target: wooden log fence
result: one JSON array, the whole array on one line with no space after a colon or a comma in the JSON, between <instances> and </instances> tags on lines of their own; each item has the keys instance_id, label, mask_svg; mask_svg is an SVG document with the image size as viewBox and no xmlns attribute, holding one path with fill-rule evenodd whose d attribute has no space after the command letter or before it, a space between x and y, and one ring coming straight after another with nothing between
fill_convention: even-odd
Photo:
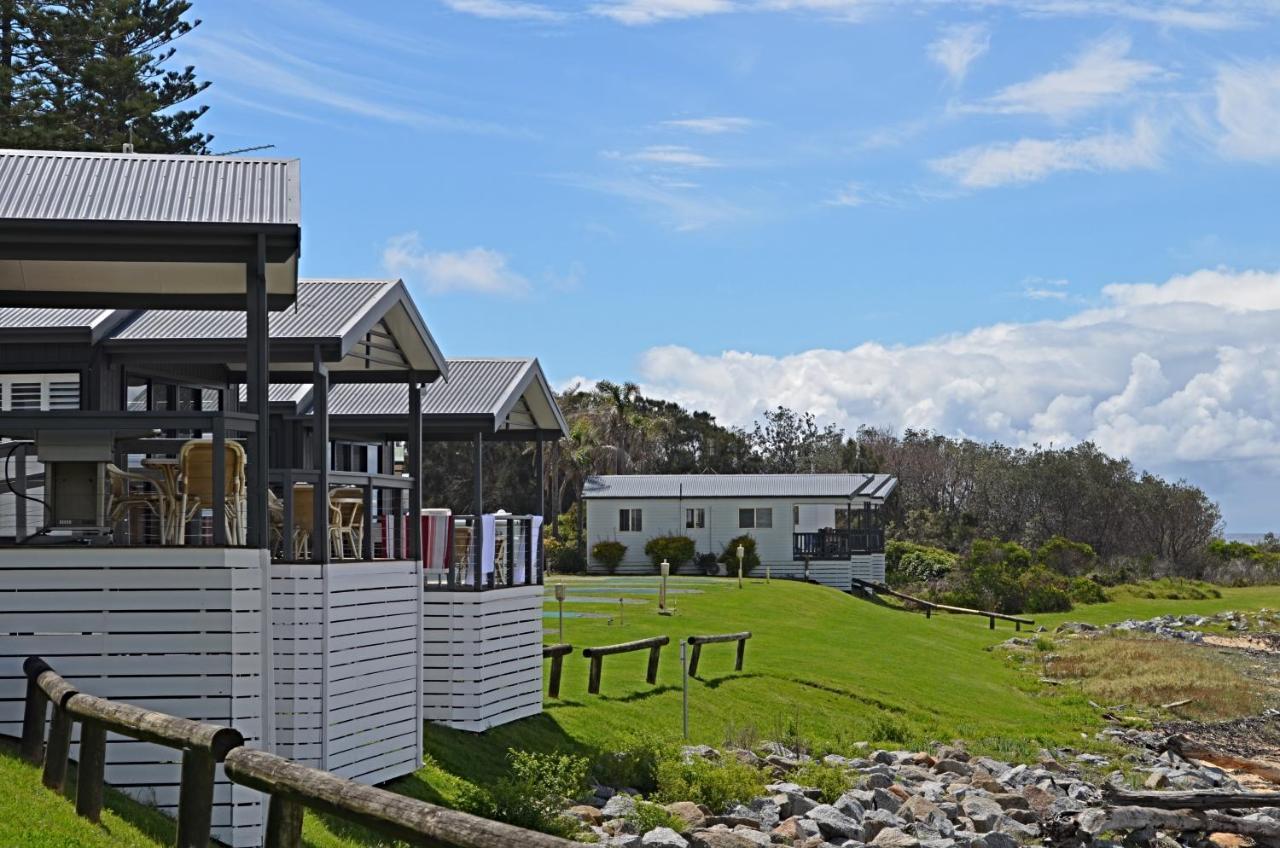
<instances>
[{"instance_id":1,"label":"wooden log fence","mask_svg":"<svg viewBox=\"0 0 1280 848\"><path fill-rule=\"evenodd\" d=\"M470 815L355 782L256 749L238 748L227 756L224 767L230 780L270 795L264 844L268 848L301 848L302 809L306 808L334 815L397 839L416 844L447 845L456 848L498 848L502 846L528 846L532 848L570 848L575 842Z\"/></svg>"},{"instance_id":2,"label":"wooden log fence","mask_svg":"<svg viewBox=\"0 0 1280 848\"><path fill-rule=\"evenodd\" d=\"M610 655L648 649L650 653L646 677L646 682L652 685L656 684L660 652L661 648L670 642L669 636L663 635L613 645L583 648L583 656L591 660L588 690L589 694L598 694L600 689L603 657Z\"/></svg>"},{"instance_id":3,"label":"wooden log fence","mask_svg":"<svg viewBox=\"0 0 1280 848\"><path fill-rule=\"evenodd\" d=\"M1015 631L1020 631L1022 625L1035 625L1034 620L1001 613L935 603L894 590L885 585L853 578L853 583L871 589L879 594L886 594L915 604L923 608L926 618L931 618L932 611L937 610L953 613L985 617L989 619L989 629L995 629L997 619L1015 623Z\"/></svg>"},{"instance_id":4,"label":"wooden log fence","mask_svg":"<svg viewBox=\"0 0 1280 848\"><path fill-rule=\"evenodd\" d=\"M24 662L27 685L20 753L26 760L43 767L43 783L56 791L64 790L73 723L82 723L76 802L77 815L98 823L106 790L103 779L108 731L183 751L176 842L177 848L208 848L210 839L215 763L222 762L228 779L269 795L264 845L268 848L300 848L303 811L307 808L330 814L412 844L427 844L449 848L496 848L517 845L533 848L571 848L575 842L462 813L356 782L265 752L245 747L243 736L236 729L189 720L82 693L56 673L42 658L30 657ZM550 646L564 656L572 647Z\"/></svg>"},{"instance_id":5,"label":"wooden log fence","mask_svg":"<svg viewBox=\"0 0 1280 848\"><path fill-rule=\"evenodd\" d=\"M738 633L688 636L687 643L693 647L688 669L689 676L696 677L699 664L702 646L706 644L729 642L737 642L735 666L735 671L742 671L744 659L746 641L752 637L750 630Z\"/></svg>"},{"instance_id":6,"label":"wooden log fence","mask_svg":"<svg viewBox=\"0 0 1280 848\"><path fill-rule=\"evenodd\" d=\"M1117 805L1180 810L1206 810L1280 807L1280 792L1272 791L1201 790L1145 792L1124 790L1111 787L1104 787L1104 793L1108 802Z\"/></svg>"},{"instance_id":7,"label":"wooden log fence","mask_svg":"<svg viewBox=\"0 0 1280 848\"><path fill-rule=\"evenodd\" d=\"M572 645L564 643L549 645L544 645L542 651L543 659L550 658L551 662L548 689L548 695L552 698L558 698L564 657L572 652Z\"/></svg>"}]
</instances>

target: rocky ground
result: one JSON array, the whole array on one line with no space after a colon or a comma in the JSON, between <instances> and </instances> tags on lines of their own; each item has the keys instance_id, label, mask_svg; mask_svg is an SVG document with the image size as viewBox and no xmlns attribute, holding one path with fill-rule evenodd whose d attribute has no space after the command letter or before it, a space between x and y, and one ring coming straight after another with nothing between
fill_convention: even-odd
<instances>
[{"instance_id":1,"label":"rocky ground","mask_svg":"<svg viewBox=\"0 0 1280 848\"><path fill-rule=\"evenodd\" d=\"M1235 848L1251 845L1280 846L1280 805L1197 813L1117 805L1110 791L1140 784L1150 791L1243 791L1260 789L1255 777L1180 756L1170 734L1191 733L1200 744L1239 756L1280 749L1280 727L1274 714L1212 725L1177 723L1155 730L1109 729L1098 738L1119 744L1116 759L1068 750L1044 751L1035 763L1012 763L970 754L961 747L942 745L927 751L868 750L854 759L829 754L823 761L846 772L851 788L832 803L822 803L820 790L790 780L808 758L777 743L765 743L756 751L689 746L682 755L716 760L732 757L766 769L775 779L761 796L719 811L686 801L664 805L684 824L680 829L661 827L641 833L635 825L636 799L628 791L599 786L592 801L567 810L588 825L602 845L623 848L741 848L769 845L858 848L1015 848L1019 845ZM1121 623L1105 629L1197 642L1210 638L1269 634L1278 619L1266 612L1258 619L1230 612L1216 617L1182 616ZM1264 652L1275 650L1270 634L1239 649ZM1058 629L1063 633L1088 634L1101 628L1069 623Z\"/></svg>"}]
</instances>

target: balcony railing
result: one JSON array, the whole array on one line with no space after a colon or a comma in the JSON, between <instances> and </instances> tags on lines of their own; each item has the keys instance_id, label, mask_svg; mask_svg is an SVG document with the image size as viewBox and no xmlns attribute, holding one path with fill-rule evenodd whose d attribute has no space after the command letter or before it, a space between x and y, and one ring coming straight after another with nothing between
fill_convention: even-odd
<instances>
[{"instance_id":1,"label":"balcony railing","mask_svg":"<svg viewBox=\"0 0 1280 848\"><path fill-rule=\"evenodd\" d=\"M443 569L427 568L424 588L432 590L482 591L543 583L543 566L541 552L541 527L534 531L534 517L500 514L491 516L456 515L453 519L453 547L450 567Z\"/></svg>"},{"instance_id":2,"label":"balcony railing","mask_svg":"<svg viewBox=\"0 0 1280 848\"><path fill-rule=\"evenodd\" d=\"M829 528L817 531L793 533L793 559L797 561L810 560L846 560L854 555L874 553L882 553L884 549L884 530L879 528L850 530Z\"/></svg>"}]
</instances>

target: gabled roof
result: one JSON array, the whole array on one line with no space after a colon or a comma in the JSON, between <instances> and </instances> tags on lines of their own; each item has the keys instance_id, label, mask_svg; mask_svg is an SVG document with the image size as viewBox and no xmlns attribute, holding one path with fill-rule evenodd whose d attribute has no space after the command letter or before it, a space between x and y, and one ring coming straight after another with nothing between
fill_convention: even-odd
<instances>
[{"instance_id":1,"label":"gabled roof","mask_svg":"<svg viewBox=\"0 0 1280 848\"><path fill-rule=\"evenodd\" d=\"M752 498L783 497L823 497L838 498L863 497L883 500L897 485L897 478L883 474L675 474L671 475L599 475L586 478L583 493L584 498L712 498L729 497Z\"/></svg>"},{"instance_id":2,"label":"gabled roof","mask_svg":"<svg viewBox=\"0 0 1280 848\"><path fill-rule=\"evenodd\" d=\"M123 310L59 308L42 309L15 307L0 307L0 330L6 334L0 341L16 341L37 338L47 341L63 340L72 342L95 343L119 326L131 313Z\"/></svg>"},{"instance_id":3,"label":"gabled roof","mask_svg":"<svg viewBox=\"0 0 1280 848\"><path fill-rule=\"evenodd\" d=\"M547 438L555 438L568 432L568 428L537 358L465 358L449 360L449 378L426 385L421 392L425 434L435 439L464 438L476 434L532 437L536 432ZM329 398L329 418L367 419L408 415L408 387L403 384L333 385ZM339 421L331 425L338 429L344 425Z\"/></svg>"},{"instance_id":4,"label":"gabled roof","mask_svg":"<svg viewBox=\"0 0 1280 848\"><path fill-rule=\"evenodd\" d=\"M20 150L0 150L0 219L33 220L245 224L299 224L301 216L299 160L291 159Z\"/></svg>"},{"instance_id":5,"label":"gabled roof","mask_svg":"<svg viewBox=\"0 0 1280 848\"><path fill-rule=\"evenodd\" d=\"M447 374L447 364L402 281L396 280L299 280L296 305L270 313L271 369L276 381L287 379L289 374L309 377L312 366L312 349L318 344L336 382L351 379L393 379L400 373ZM156 349L180 348L180 355L198 355L209 361L222 361L237 369L244 356L245 320L244 312L197 310L145 310L106 341L109 348L120 355L147 356Z\"/></svg>"}]
</instances>

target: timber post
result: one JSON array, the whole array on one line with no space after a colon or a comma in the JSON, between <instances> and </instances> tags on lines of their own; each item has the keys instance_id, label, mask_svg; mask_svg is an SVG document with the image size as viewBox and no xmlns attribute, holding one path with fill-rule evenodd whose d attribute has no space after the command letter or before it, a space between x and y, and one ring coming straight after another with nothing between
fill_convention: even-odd
<instances>
[{"instance_id":1,"label":"timber post","mask_svg":"<svg viewBox=\"0 0 1280 848\"><path fill-rule=\"evenodd\" d=\"M548 687L548 695L552 698L558 698L562 673L564 656L572 652L572 645L563 643L559 644L543 646L542 653L543 658L551 658L551 663Z\"/></svg>"},{"instance_id":2,"label":"timber post","mask_svg":"<svg viewBox=\"0 0 1280 848\"><path fill-rule=\"evenodd\" d=\"M696 676L702 645L707 644L730 642L736 642L735 672L743 670L746 640L750 639L752 634L749 630L737 633L695 636L688 637L687 642L694 647L689 665L689 676Z\"/></svg>"},{"instance_id":3,"label":"timber post","mask_svg":"<svg viewBox=\"0 0 1280 848\"><path fill-rule=\"evenodd\" d=\"M82 724L77 775L76 813L94 823L99 823L104 800L105 787L106 729L101 723L85 720Z\"/></svg>"},{"instance_id":4,"label":"timber post","mask_svg":"<svg viewBox=\"0 0 1280 848\"><path fill-rule=\"evenodd\" d=\"M588 690L589 694L599 694L602 672L602 661L604 656L648 649L650 653L646 677L646 681L651 685L656 683L661 648L670 642L669 636L663 635L613 645L583 648L583 656L591 660Z\"/></svg>"}]
</instances>

